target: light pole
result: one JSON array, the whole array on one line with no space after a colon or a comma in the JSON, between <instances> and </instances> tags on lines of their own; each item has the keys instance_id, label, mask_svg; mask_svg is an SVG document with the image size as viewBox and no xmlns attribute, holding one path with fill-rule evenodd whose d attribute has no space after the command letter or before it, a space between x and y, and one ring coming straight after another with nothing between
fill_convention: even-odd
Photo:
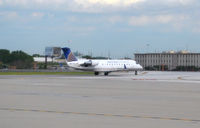
<instances>
[{"instance_id":1,"label":"light pole","mask_svg":"<svg viewBox=\"0 0 200 128\"><path fill-rule=\"evenodd\" d=\"M150 44L146 44L147 48L147 54L149 51Z\"/></svg>"}]
</instances>

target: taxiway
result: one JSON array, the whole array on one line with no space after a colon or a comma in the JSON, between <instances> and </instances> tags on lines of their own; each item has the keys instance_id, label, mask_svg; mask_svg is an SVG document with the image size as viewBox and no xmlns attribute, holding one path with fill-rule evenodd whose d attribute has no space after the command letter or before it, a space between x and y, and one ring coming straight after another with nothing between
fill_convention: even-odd
<instances>
[{"instance_id":1,"label":"taxiway","mask_svg":"<svg viewBox=\"0 0 200 128\"><path fill-rule=\"evenodd\" d=\"M36 128L34 127L41 128L69 127L82 128L120 128L124 127L129 128L137 127L138 128L153 128L157 127L168 128L200 128L200 73L190 72L141 72L137 77L132 73L112 73L109 77L101 76L45 76L41 75L25 76L0 76L0 127L5 128Z\"/></svg>"}]
</instances>

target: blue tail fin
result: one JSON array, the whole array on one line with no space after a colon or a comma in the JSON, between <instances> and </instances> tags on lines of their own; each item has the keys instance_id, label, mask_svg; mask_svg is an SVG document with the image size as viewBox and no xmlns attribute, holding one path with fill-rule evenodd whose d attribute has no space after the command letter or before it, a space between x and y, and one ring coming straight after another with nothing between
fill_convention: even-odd
<instances>
[{"instance_id":1,"label":"blue tail fin","mask_svg":"<svg viewBox=\"0 0 200 128\"><path fill-rule=\"evenodd\" d=\"M77 61L77 59L73 54L70 49L71 48L64 47L66 48L62 48L64 55L67 61L68 62Z\"/></svg>"}]
</instances>

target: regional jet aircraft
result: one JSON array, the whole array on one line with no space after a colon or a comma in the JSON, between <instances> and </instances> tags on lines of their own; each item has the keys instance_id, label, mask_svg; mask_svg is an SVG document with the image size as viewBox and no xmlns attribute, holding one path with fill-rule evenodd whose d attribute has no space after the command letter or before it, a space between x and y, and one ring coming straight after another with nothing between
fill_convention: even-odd
<instances>
[{"instance_id":1,"label":"regional jet aircraft","mask_svg":"<svg viewBox=\"0 0 200 128\"><path fill-rule=\"evenodd\" d=\"M64 57L65 55L67 65L72 68L77 70L90 71L94 72L95 75L99 75L99 73L104 73L105 77L106 76L111 72L126 71L135 71L135 75L137 75L137 71L142 70L143 68L141 65L136 63L136 61L132 60L86 60L88 59L82 60L84 59L79 60L74 56L70 49L71 48L64 47L66 48L62 48L62 49L64 53Z\"/></svg>"}]
</instances>

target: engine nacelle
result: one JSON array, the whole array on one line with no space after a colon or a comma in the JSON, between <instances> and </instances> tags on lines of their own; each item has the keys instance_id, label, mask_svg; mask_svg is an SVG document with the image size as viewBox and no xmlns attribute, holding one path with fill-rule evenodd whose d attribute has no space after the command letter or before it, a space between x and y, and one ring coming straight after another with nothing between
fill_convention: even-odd
<instances>
[{"instance_id":1,"label":"engine nacelle","mask_svg":"<svg viewBox=\"0 0 200 128\"><path fill-rule=\"evenodd\" d=\"M95 62L94 62L91 60L85 60L87 61L83 61L79 63L81 67L82 66L84 67L95 66L99 64Z\"/></svg>"}]
</instances>

